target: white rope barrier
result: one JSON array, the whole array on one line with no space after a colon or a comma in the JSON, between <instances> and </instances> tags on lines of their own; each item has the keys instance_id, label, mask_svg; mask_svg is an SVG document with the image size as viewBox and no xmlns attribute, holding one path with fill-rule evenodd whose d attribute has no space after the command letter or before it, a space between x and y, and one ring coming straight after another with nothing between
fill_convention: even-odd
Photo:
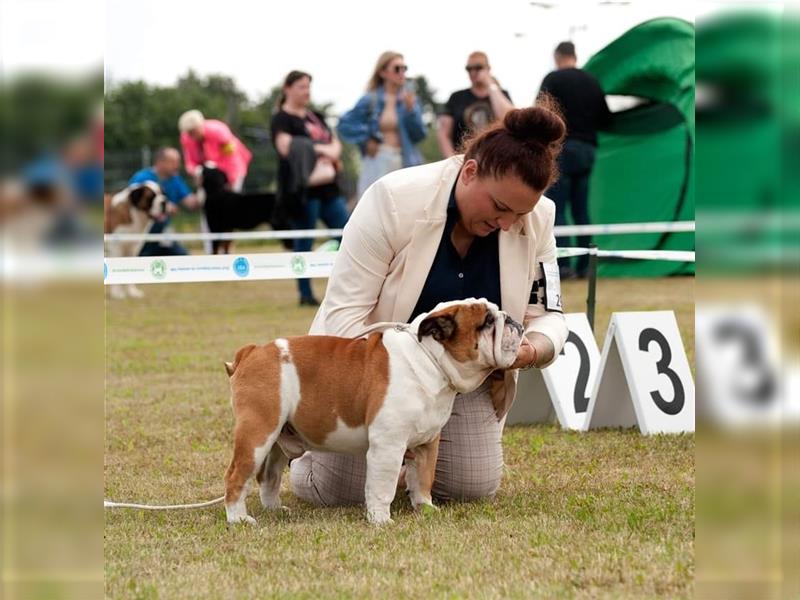
<instances>
[{"instance_id":1,"label":"white rope barrier","mask_svg":"<svg viewBox=\"0 0 800 600\"><path fill-rule=\"evenodd\" d=\"M602 250L595 248L566 247L557 249L559 258L571 257L585 255L595 255L599 257L635 259L644 260L656 260L686 262L695 262L695 251L689 251L638 250Z\"/></svg>"},{"instance_id":2,"label":"white rope barrier","mask_svg":"<svg viewBox=\"0 0 800 600\"><path fill-rule=\"evenodd\" d=\"M158 234L104 234L104 242L125 241L143 241L147 242L174 241L212 241L273 240L317 238L328 237L341 237L343 229L307 229L305 230L256 231L246 231L219 233L186 233L166 232Z\"/></svg>"},{"instance_id":3,"label":"white rope barrier","mask_svg":"<svg viewBox=\"0 0 800 600\"><path fill-rule=\"evenodd\" d=\"M642 260L655 260L685 262L695 262L695 251L672 251L650 250L643 251L631 250L610 251L598 250L596 255L599 257L620 258Z\"/></svg>"},{"instance_id":4,"label":"white rope barrier","mask_svg":"<svg viewBox=\"0 0 800 600\"><path fill-rule=\"evenodd\" d=\"M246 231L219 233L186 233L166 232L158 234L104 234L104 242L125 241L184 241L214 241L277 240L333 237L341 237L343 229L307 229L305 230L268 231ZM554 237L561 237L579 235L601 235L655 233L678 233L695 231L695 221L676 222L630 223L569 226L554 226Z\"/></svg>"},{"instance_id":5,"label":"white rope barrier","mask_svg":"<svg viewBox=\"0 0 800 600\"><path fill-rule=\"evenodd\" d=\"M630 223L608 224L570 225L554 226L554 237L560 237L580 235L603 235L626 234L657 233L682 233L695 231L695 221L680 221L674 222Z\"/></svg>"},{"instance_id":6,"label":"white rope barrier","mask_svg":"<svg viewBox=\"0 0 800 600\"><path fill-rule=\"evenodd\" d=\"M172 283L314 278L329 278L336 256L336 252L309 252L305 253L269 253L232 255L204 255L106 258L104 266L104 281L105 285L124 284ZM686 251L634 250L607 251L583 248L559 248L559 257L574 256L596 252L598 257L603 257L690 262L695 261L695 253Z\"/></svg>"}]
</instances>

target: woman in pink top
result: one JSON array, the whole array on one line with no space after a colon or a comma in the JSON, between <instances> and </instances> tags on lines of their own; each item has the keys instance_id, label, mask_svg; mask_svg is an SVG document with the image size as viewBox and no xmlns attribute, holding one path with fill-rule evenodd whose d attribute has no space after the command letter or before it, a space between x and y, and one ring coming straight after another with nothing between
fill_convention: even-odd
<instances>
[{"instance_id":1,"label":"woman in pink top","mask_svg":"<svg viewBox=\"0 0 800 600\"><path fill-rule=\"evenodd\" d=\"M224 122L205 118L199 110L190 110L180 116L178 126L181 133L180 138L187 172L195 174L197 167L208 161L216 163L217 167L227 175L232 191L241 191L252 155L244 145L230 130Z\"/></svg>"}]
</instances>

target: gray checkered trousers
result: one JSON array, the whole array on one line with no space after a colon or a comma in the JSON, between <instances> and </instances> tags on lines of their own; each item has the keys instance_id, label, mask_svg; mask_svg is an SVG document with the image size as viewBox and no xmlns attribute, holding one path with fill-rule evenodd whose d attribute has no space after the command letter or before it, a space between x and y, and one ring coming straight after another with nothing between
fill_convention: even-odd
<instances>
[{"instance_id":1,"label":"gray checkered trousers","mask_svg":"<svg viewBox=\"0 0 800 600\"><path fill-rule=\"evenodd\" d=\"M456 396L451 417L442 430L432 494L437 501L468 500L493 497L499 486L503 470L502 431L505 419L498 423L490 394L490 383L486 382L474 391ZM366 457L310 451L290 463L290 481L293 492L300 498L316 505L329 506L363 503L366 473Z\"/></svg>"}]
</instances>

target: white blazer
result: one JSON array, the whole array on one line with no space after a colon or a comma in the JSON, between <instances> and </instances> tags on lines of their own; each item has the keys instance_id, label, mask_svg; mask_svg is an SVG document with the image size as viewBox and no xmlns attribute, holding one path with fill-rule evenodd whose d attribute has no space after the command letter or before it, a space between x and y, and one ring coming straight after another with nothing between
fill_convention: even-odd
<instances>
[{"instance_id":1,"label":"white blazer","mask_svg":"<svg viewBox=\"0 0 800 600\"><path fill-rule=\"evenodd\" d=\"M455 156L439 162L403 169L384 176L366 190L346 225L324 298L308 333L353 337L359 335L368 325L382 321L407 322L417 302L441 241L450 194L463 161L463 156ZM538 332L550 338L558 357L569 331L562 313L548 311L541 303L529 304L533 283L542 277L540 263L556 262L556 246L553 231L555 208L552 200L542 197L532 212L526 215L509 230L498 233L502 309L525 326L526 332ZM514 399L518 371L508 371L492 385L493 401L499 420L505 415Z\"/></svg>"}]
</instances>

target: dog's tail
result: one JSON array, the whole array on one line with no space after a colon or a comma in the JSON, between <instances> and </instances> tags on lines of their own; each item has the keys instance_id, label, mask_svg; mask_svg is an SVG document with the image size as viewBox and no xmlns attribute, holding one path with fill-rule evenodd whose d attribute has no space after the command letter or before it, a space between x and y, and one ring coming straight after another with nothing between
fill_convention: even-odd
<instances>
[{"instance_id":1,"label":"dog's tail","mask_svg":"<svg viewBox=\"0 0 800 600\"><path fill-rule=\"evenodd\" d=\"M224 362L225 369L229 377L235 373L236 369L241 362L243 360L256 348L256 344L249 344L239 349L236 354L233 362Z\"/></svg>"}]
</instances>

